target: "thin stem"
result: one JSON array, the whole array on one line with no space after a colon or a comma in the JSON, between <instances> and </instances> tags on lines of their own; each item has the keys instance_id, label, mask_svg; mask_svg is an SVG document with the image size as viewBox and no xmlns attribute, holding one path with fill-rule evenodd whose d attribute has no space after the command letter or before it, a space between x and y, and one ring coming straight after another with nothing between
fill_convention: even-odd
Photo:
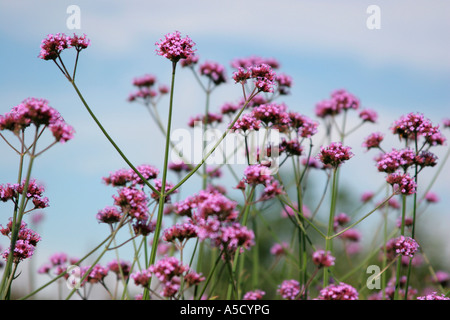
<instances>
[{"instance_id":1,"label":"thin stem","mask_svg":"<svg viewBox=\"0 0 450 320\"><path fill-rule=\"evenodd\" d=\"M246 101L243 106L225 131L220 138L207 154L205 155L204 156L200 163L195 167L177 184L171 189L170 190L166 192L166 195L170 194L176 190L183 184L202 166L210 155L214 152L219 145L225 138L231 130L231 129L235 123L239 118L248 104L251 100L256 94L252 94Z\"/></svg>"},{"instance_id":2,"label":"thin stem","mask_svg":"<svg viewBox=\"0 0 450 320\"><path fill-rule=\"evenodd\" d=\"M162 225L162 220L164 212L164 206L166 199L167 194L165 190L166 186L167 173L168 169L168 163L170 144L170 136L172 120L173 101L176 66L176 62L172 62L172 75L170 97L168 118L165 151L164 161L163 174L161 182L161 191L160 195L156 226L154 235L153 239L152 248L148 265L154 264L156 257L157 248Z\"/></svg>"},{"instance_id":3,"label":"thin stem","mask_svg":"<svg viewBox=\"0 0 450 320\"><path fill-rule=\"evenodd\" d=\"M85 100L83 96L76 85L75 82L71 81L71 83L78 95L86 109L94 121L108 140L116 150L122 158L130 167L152 191L159 195L160 193L154 186L150 184L134 166L123 153L121 150L114 141L109 135L95 115Z\"/></svg>"},{"instance_id":4,"label":"thin stem","mask_svg":"<svg viewBox=\"0 0 450 320\"><path fill-rule=\"evenodd\" d=\"M337 168L336 167L333 171L332 185L331 198L331 203L330 208L328 228L326 241L325 250L328 251L332 252L332 240L331 235L333 231L334 222L334 218L336 207L336 199L337 195L336 194L337 172ZM323 287L324 287L328 286L329 280L329 274L328 272L329 268L325 268L324 270Z\"/></svg>"}]
</instances>

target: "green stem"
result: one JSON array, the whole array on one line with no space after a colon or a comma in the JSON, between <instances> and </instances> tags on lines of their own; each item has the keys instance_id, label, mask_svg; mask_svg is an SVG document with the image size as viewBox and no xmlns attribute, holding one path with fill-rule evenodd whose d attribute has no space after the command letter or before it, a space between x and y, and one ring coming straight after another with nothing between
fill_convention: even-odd
<instances>
[{"instance_id":1,"label":"green stem","mask_svg":"<svg viewBox=\"0 0 450 320\"><path fill-rule=\"evenodd\" d=\"M76 85L74 81L71 81L71 83L78 95L83 104L90 115L94 121L100 129L104 135L116 150L122 158L129 166L141 179L152 191L159 195L160 193L154 186L149 183L135 167L128 159L107 132L104 128L91 109L85 100L83 96Z\"/></svg>"},{"instance_id":2,"label":"green stem","mask_svg":"<svg viewBox=\"0 0 450 320\"><path fill-rule=\"evenodd\" d=\"M160 195L156 226L154 235L153 239L152 248L148 265L154 264L156 257L157 248L160 234L162 226L162 220L164 213L164 206L166 199L167 194L165 190L166 186L167 173L168 169L168 163L170 144L170 137L172 120L173 102L174 90L176 67L176 62L172 62L172 75L170 97L168 118L167 127L167 131L165 149L164 162L163 173L161 183L161 191Z\"/></svg>"},{"instance_id":3,"label":"green stem","mask_svg":"<svg viewBox=\"0 0 450 320\"><path fill-rule=\"evenodd\" d=\"M331 198L331 203L330 208L328 228L326 241L325 250L328 251L332 252L332 240L331 236L333 231L335 210L336 210L336 194L337 172L338 168L334 168L333 171L332 185ZM323 286L324 287L328 286L329 280L329 267L325 268L324 267L324 271Z\"/></svg>"},{"instance_id":4,"label":"green stem","mask_svg":"<svg viewBox=\"0 0 450 320\"><path fill-rule=\"evenodd\" d=\"M203 157L200 163L195 167L177 184L171 189L165 193L167 195L173 192L177 189L189 179L205 162L206 160L216 149L225 138L231 130L231 129L235 123L239 118L251 100L256 94L257 93L254 93L248 98L242 107L233 120L229 125L226 130L222 135L220 138L207 154Z\"/></svg>"},{"instance_id":5,"label":"green stem","mask_svg":"<svg viewBox=\"0 0 450 320\"><path fill-rule=\"evenodd\" d=\"M237 291L236 293L239 297L241 284L240 281L240 273L242 269L242 264L239 264L240 251L240 247L238 247L235 253L234 259L231 272L232 278L229 285L227 297L230 298L232 289L234 289ZM250 191L250 193L246 201L244 208L243 207L242 224L243 226L247 225L248 218L253 200L255 189L254 185ZM238 266L239 270L237 271Z\"/></svg>"},{"instance_id":6,"label":"green stem","mask_svg":"<svg viewBox=\"0 0 450 320\"><path fill-rule=\"evenodd\" d=\"M59 279L65 276L67 273L64 271L56 277L51 280L34 291L23 297L19 299L21 300L25 300L29 298L42 290ZM112 235L109 235L106 239L101 242L100 244L79 260L77 262L75 265L79 265L102 246L110 239Z\"/></svg>"},{"instance_id":7,"label":"green stem","mask_svg":"<svg viewBox=\"0 0 450 320\"><path fill-rule=\"evenodd\" d=\"M402 263L402 259L398 259L397 264L396 279L396 283L394 296L394 300L398 300L399 296L398 297L399 292L400 282L400 278ZM402 197L402 209L401 230L401 235L404 235L405 227L406 206L406 197L404 194Z\"/></svg>"},{"instance_id":8,"label":"green stem","mask_svg":"<svg viewBox=\"0 0 450 320\"><path fill-rule=\"evenodd\" d=\"M18 235L23 216L25 211L27 194L28 190L29 183L31 176L32 169L34 161L37 142L36 140L38 136L38 127L36 127L35 139L30 157L25 181L22 194L18 208L16 203L15 207L12 224L10 248L6 265L4 271L1 284L0 291L2 300L6 299L9 294L12 281L14 277L14 272L11 270L14 258L14 251L16 243L18 239ZM22 154L20 163L19 174L19 180L22 174L23 160L23 156ZM22 146L23 151L24 146ZM8 281L8 277L10 278ZM19 182L20 185L20 179Z\"/></svg>"}]
</instances>

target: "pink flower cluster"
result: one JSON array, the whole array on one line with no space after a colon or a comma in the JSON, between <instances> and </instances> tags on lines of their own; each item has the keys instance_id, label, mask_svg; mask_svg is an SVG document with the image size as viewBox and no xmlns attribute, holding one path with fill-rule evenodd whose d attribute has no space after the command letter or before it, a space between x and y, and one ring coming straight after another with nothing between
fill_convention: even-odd
<instances>
[{"instance_id":1,"label":"pink flower cluster","mask_svg":"<svg viewBox=\"0 0 450 320\"><path fill-rule=\"evenodd\" d=\"M70 125L66 124L58 111L48 105L48 101L44 99L32 98L28 98L18 105L12 108L12 110L4 115L0 115L0 131L5 130L9 130L17 133L21 130L23 130L32 124L37 127L44 126L49 127L56 141L63 143L73 138L74 130Z\"/></svg>"},{"instance_id":2,"label":"pink flower cluster","mask_svg":"<svg viewBox=\"0 0 450 320\"><path fill-rule=\"evenodd\" d=\"M189 127L195 127L196 123L200 123L204 125L212 125L221 123L223 118L221 114L217 113L209 112L207 115L203 114L198 115L190 118L188 123Z\"/></svg>"},{"instance_id":3,"label":"pink flower cluster","mask_svg":"<svg viewBox=\"0 0 450 320\"><path fill-rule=\"evenodd\" d=\"M200 75L204 76L211 80L216 86L226 82L226 75L224 66L216 62L208 61L206 61L199 66L199 69Z\"/></svg>"},{"instance_id":4,"label":"pink flower cluster","mask_svg":"<svg viewBox=\"0 0 450 320\"><path fill-rule=\"evenodd\" d=\"M49 206L49 202L48 198L43 196L44 191L45 191L43 186L38 184L35 179L31 179L28 184L26 192L27 201L31 200L34 206L34 209L41 209L45 208ZM25 184L25 180L20 184L10 184L0 185L0 200L4 202L11 200L17 204L17 199L18 195L24 193Z\"/></svg>"},{"instance_id":5,"label":"pink flower cluster","mask_svg":"<svg viewBox=\"0 0 450 320\"><path fill-rule=\"evenodd\" d=\"M281 129L290 124L291 120L284 104L272 103L268 103L266 104L262 104L253 108L251 114L255 119L259 120L267 126L271 126L275 128Z\"/></svg>"},{"instance_id":6,"label":"pink flower cluster","mask_svg":"<svg viewBox=\"0 0 450 320\"><path fill-rule=\"evenodd\" d=\"M355 155L350 151L352 148L344 146L339 142L334 142L327 146L321 146L320 151L318 155L318 159L326 166L330 166L336 168L349 159Z\"/></svg>"},{"instance_id":7,"label":"pink flower cluster","mask_svg":"<svg viewBox=\"0 0 450 320\"><path fill-rule=\"evenodd\" d=\"M333 266L335 263L335 257L331 255L330 251L318 250L313 253L312 258L313 263L319 267L320 268Z\"/></svg>"},{"instance_id":8,"label":"pink flower cluster","mask_svg":"<svg viewBox=\"0 0 450 320\"><path fill-rule=\"evenodd\" d=\"M181 59L185 59L193 55L195 50L193 48L195 44L188 36L182 37L180 31L175 31L174 33L170 33L166 35L163 39L156 43L157 48L156 53L166 58L175 63Z\"/></svg>"},{"instance_id":9,"label":"pink flower cluster","mask_svg":"<svg viewBox=\"0 0 450 320\"><path fill-rule=\"evenodd\" d=\"M44 60L56 60L60 55L62 51L69 48L74 47L78 52L86 48L90 45L90 40L86 38L86 35L79 36L75 34L71 37L66 35L63 33L58 33L56 34L49 34L46 38L42 40L41 44L41 48L40 53L38 57Z\"/></svg>"},{"instance_id":10,"label":"pink flower cluster","mask_svg":"<svg viewBox=\"0 0 450 320\"><path fill-rule=\"evenodd\" d=\"M146 221L149 216L147 204L148 200L144 192L135 188L129 187L124 187L117 190L118 194L113 196L114 201L114 205L118 206L124 214L126 214L138 221Z\"/></svg>"},{"instance_id":11,"label":"pink flower cluster","mask_svg":"<svg viewBox=\"0 0 450 320\"><path fill-rule=\"evenodd\" d=\"M415 151L409 148L398 150L394 149L390 152L385 153L380 156L377 162L377 169L381 172L392 173L396 171L401 168L405 171L411 166L415 164L416 156Z\"/></svg>"},{"instance_id":12,"label":"pink flower cluster","mask_svg":"<svg viewBox=\"0 0 450 320\"><path fill-rule=\"evenodd\" d=\"M187 240L191 238L197 237L197 230L196 226L191 223L178 223L164 230L163 236L162 239L167 242L177 242L182 246L185 240Z\"/></svg>"},{"instance_id":13,"label":"pink flower cluster","mask_svg":"<svg viewBox=\"0 0 450 320\"><path fill-rule=\"evenodd\" d=\"M161 293L164 297L170 298L174 297L181 290L181 280L184 279L185 284L185 288L196 285L205 280L203 276L190 269L187 265L183 265L179 260L174 257L164 257L148 268L131 274L131 277L134 281L136 285L147 287L153 275L161 282L163 289Z\"/></svg>"},{"instance_id":14,"label":"pink flower cluster","mask_svg":"<svg viewBox=\"0 0 450 320\"><path fill-rule=\"evenodd\" d=\"M109 176L101 178L105 184L114 186L115 187L126 186L127 184L131 186L144 185L144 181L140 178L134 170L130 169L121 169L110 173ZM136 167L137 171L148 181L156 178L159 174L159 170L153 166L147 164L143 164Z\"/></svg>"},{"instance_id":15,"label":"pink flower cluster","mask_svg":"<svg viewBox=\"0 0 450 320\"><path fill-rule=\"evenodd\" d=\"M35 250L36 245L41 239L40 235L34 231L28 228L26 223L22 221L18 231L18 235L13 252L13 262L17 263L31 257ZM12 230L13 228L12 224L13 222L11 217L6 227L0 226L0 231L3 236L11 237ZM2 257L7 260L10 253L10 248L9 248L3 252Z\"/></svg>"},{"instance_id":16,"label":"pink flower cluster","mask_svg":"<svg viewBox=\"0 0 450 320\"><path fill-rule=\"evenodd\" d=\"M450 300L450 298L445 296L444 294L439 294L436 292L432 292L432 293L422 296L417 297L417 300Z\"/></svg>"},{"instance_id":17,"label":"pink flower cluster","mask_svg":"<svg viewBox=\"0 0 450 320\"><path fill-rule=\"evenodd\" d=\"M129 102L137 101L141 101L145 104L149 103L156 104L155 98L166 94L169 92L169 88L166 85L160 84L157 89L153 87L156 85L157 81L156 76L149 74L145 74L144 76L138 77L133 80L133 85L138 88L136 91L131 93L128 98Z\"/></svg>"},{"instance_id":18,"label":"pink flower cluster","mask_svg":"<svg viewBox=\"0 0 450 320\"><path fill-rule=\"evenodd\" d=\"M245 84L248 80L253 79L255 87L258 92L273 92L276 81L276 75L271 66L267 64L263 63L256 65L252 65L245 68L243 67L238 67L237 71L234 72L232 76L236 83Z\"/></svg>"},{"instance_id":19,"label":"pink flower cluster","mask_svg":"<svg viewBox=\"0 0 450 320\"><path fill-rule=\"evenodd\" d=\"M300 137L305 138L309 138L316 134L317 133L318 123L315 121L306 116L296 112L289 112L290 124L291 127L295 129L298 133Z\"/></svg>"},{"instance_id":20,"label":"pink flower cluster","mask_svg":"<svg viewBox=\"0 0 450 320\"><path fill-rule=\"evenodd\" d=\"M188 218L187 223L183 224L188 230L183 230L180 235L186 232L193 236L196 234L201 241L209 239L213 245L224 251L223 259L231 258L239 248L241 250L250 248L253 244L254 235L252 231L241 225L237 221L238 216L237 203L229 199L223 194L210 188L210 191L202 190L197 194L173 204L173 212L178 215L185 216ZM168 228L168 235L169 239L173 239L178 227Z\"/></svg>"},{"instance_id":21,"label":"pink flower cluster","mask_svg":"<svg viewBox=\"0 0 450 320\"><path fill-rule=\"evenodd\" d=\"M396 193L406 195L410 195L415 193L416 191L417 185L412 177L407 173L394 172L394 173L389 174L386 179L386 182L391 185Z\"/></svg>"},{"instance_id":22,"label":"pink flower cluster","mask_svg":"<svg viewBox=\"0 0 450 320\"><path fill-rule=\"evenodd\" d=\"M415 240L409 237L401 236L394 240L393 247L396 253L399 254L410 257L412 258L419 248L419 246Z\"/></svg>"},{"instance_id":23,"label":"pink flower cluster","mask_svg":"<svg viewBox=\"0 0 450 320\"><path fill-rule=\"evenodd\" d=\"M245 293L243 297L243 300L262 300L265 294L265 292L261 290L253 290L255 291L250 291Z\"/></svg>"},{"instance_id":24,"label":"pink flower cluster","mask_svg":"<svg viewBox=\"0 0 450 320\"><path fill-rule=\"evenodd\" d=\"M384 139L384 135L382 133L376 132L367 136L362 144L363 148L364 147L368 150L373 149L380 148L381 143Z\"/></svg>"},{"instance_id":25,"label":"pink flower cluster","mask_svg":"<svg viewBox=\"0 0 450 320\"><path fill-rule=\"evenodd\" d=\"M334 116L339 114L344 111L351 109L357 110L360 106L360 102L358 98L349 92L344 89L340 89L332 92L330 98L331 99L324 100L316 104L315 113L319 118L325 118L329 116ZM361 118L365 121L374 120L374 113L366 112L361 115Z\"/></svg>"},{"instance_id":26,"label":"pink flower cluster","mask_svg":"<svg viewBox=\"0 0 450 320\"><path fill-rule=\"evenodd\" d=\"M232 128L233 131L242 131L244 135L245 134L251 131L257 131L260 129L261 125L261 120L257 119L251 115L249 114L244 114L243 116L238 119L235 123Z\"/></svg>"},{"instance_id":27,"label":"pink flower cluster","mask_svg":"<svg viewBox=\"0 0 450 320\"><path fill-rule=\"evenodd\" d=\"M338 284L333 284L326 287L321 290L317 300L359 300L359 295L356 289L350 285L342 282Z\"/></svg>"},{"instance_id":28,"label":"pink flower cluster","mask_svg":"<svg viewBox=\"0 0 450 320\"><path fill-rule=\"evenodd\" d=\"M410 113L403 116L399 119L394 122L391 128L393 134L397 134L401 138L414 140L422 136L426 138L432 145L442 142L442 137L439 130L439 126L433 126L430 120L425 118L423 114L417 113Z\"/></svg>"},{"instance_id":29,"label":"pink flower cluster","mask_svg":"<svg viewBox=\"0 0 450 320\"><path fill-rule=\"evenodd\" d=\"M277 290L278 294L280 294L283 299L290 300L295 300L297 299L299 294L300 294L300 285L298 281L293 279L289 280L285 280L279 285Z\"/></svg>"}]
</instances>

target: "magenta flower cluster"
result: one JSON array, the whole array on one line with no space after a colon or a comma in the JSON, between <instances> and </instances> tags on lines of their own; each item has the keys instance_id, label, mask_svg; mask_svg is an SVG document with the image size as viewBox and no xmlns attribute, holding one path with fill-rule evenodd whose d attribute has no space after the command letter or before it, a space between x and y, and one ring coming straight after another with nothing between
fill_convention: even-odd
<instances>
[{"instance_id":1,"label":"magenta flower cluster","mask_svg":"<svg viewBox=\"0 0 450 320\"><path fill-rule=\"evenodd\" d=\"M330 166L334 168L338 167L346 161L355 155L351 152L351 148L347 146L343 146L341 142L334 142L327 146L321 146L320 151L318 155L318 159L326 166Z\"/></svg>"},{"instance_id":2,"label":"magenta flower cluster","mask_svg":"<svg viewBox=\"0 0 450 320\"><path fill-rule=\"evenodd\" d=\"M44 99L32 98L28 98L18 105L12 108L12 110L4 115L0 115L0 131L5 130L9 130L16 133L23 130L31 125L35 125L37 127L48 127L52 133L56 141L63 143L73 138L74 130L71 126L67 124L57 110L49 106L48 101Z\"/></svg>"},{"instance_id":3,"label":"magenta flower cluster","mask_svg":"<svg viewBox=\"0 0 450 320\"><path fill-rule=\"evenodd\" d=\"M359 295L356 289L350 285L342 282L338 284L333 284L326 287L321 290L317 300L359 300Z\"/></svg>"},{"instance_id":4,"label":"magenta flower cluster","mask_svg":"<svg viewBox=\"0 0 450 320\"><path fill-rule=\"evenodd\" d=\"M176 257L164 257L148 268L131 274L131 278L134 280L135 284L144 287L148 287L153 276L159 280L163 287L161 294L163 297L170 298L174 297L180 292L182 280L185 285L184 289L198 284L205 280L203 276L190 269L187 265L183 265Z\"/></svg>"},{"instance_id":5,"label":"magenta flower cluster","mask_svg":"<svg viewBox=\"0 0 450 320\"><path fill-rule=\"evenodd\" d=\"M42 40L41 46L41 50L38 58L45 60L56 60L60 55L62 51L71 47L75 48L78 52L86 48L90 45L90 40L86 38L86 35L79 36L75 34L72 36L68 36L63 33L59 33L55 34L49 34L46 39Z\"/></svg>"},{"instance_id":6,"label":"magenta flower cluster","mask_svg":"<svg viewBox=\"0 0 450 320\"><path fill-rule=\"evenodd\" d=\"M22 221L19 229L16 243L13 252L13 260L16 264L23 260L30 258L33 254L35 250L37 244L41 239L40 235L34 231L28 228L26 223ZM0 233L5 236L11 237L12 231L12 225L13 221L10 219L6 227L0 226ZM10 247L3 252L2 256L6 261L10 253Z\"/></svg>"},{"instance_id":7,"label":"magenta flower cluster","mask_svg":"<svg viewBox=\"0 0 450 320\"><path fill-rule=\"evenodd\" d=\"M186 59L193 55L195 51L193 48L195 44L188 36L182 37L180 31L175 31L174 33L170 33L166 35L163 39L156 43L157 48L156 52L157 54L166 58L175 63L182 59Z\"/></svg>"}]
</instances>

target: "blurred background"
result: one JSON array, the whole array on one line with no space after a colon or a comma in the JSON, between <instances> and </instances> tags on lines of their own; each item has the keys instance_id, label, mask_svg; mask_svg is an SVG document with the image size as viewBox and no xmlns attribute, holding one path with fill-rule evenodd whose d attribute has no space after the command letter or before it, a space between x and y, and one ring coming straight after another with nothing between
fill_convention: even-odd
<instances>
[{"instance_id":1,"label":"blurred background","mask_svg":"<svg viewBox=\"0 0 450 320\"><path fill-rule=\"evenodd\" d=\"M363 107L374 109L379 115L378 124L368 124L346 140L356 155L343 169L342 180L351 199L358 201L363 192L376 190L385 177L376 171L373 160L376 153L365 152L361 145L364 137L375 131L387 133L386 146L399 146L398 141L389 136L389 128L396 119L409 112L421 112L435 124L450 116L450 44L447 38L450 30L450 3L444 0L422 1L269 1L151 1L0 1L0 114L4 114L27 97L46 98L76 130L75 138L64 145L56 145L37 159L32 176L44 184L51 206L44 210L44 218L36 229L43 236L33 259L33 268L40 266L55 252L64 252L73 257L81 257L107 236L107 226L98 224L95 218L97 211L112 203L113 188L104 185L101 178L126 165L89 116L72 87L53 63L38 58L41 40L51 33L86 34L92 45L81 54L77 73L77 84L92 109L117 144L135 165L146 163L162 168L164 138L144 108L140 105L127 102L134 78L146 74L156 75L158 83L170 85L171 63L155 53L155 43L166 34L177 30L193 39L201 62L208 60L223 64L231 77L230 62L236 58L255 56L278 59L280 71L291 76L294 83L290 94L282 99L290 109L314 118L314 106L336 89L345 88L359 98ZM429 209L418 229L425 234L432 234L428 248L439 248L443 265L450 261L449 210L450 164L442 170L432 189L441 199ZM188 117L203 112L205 97L189 70L179 68L177 72L173 128L187 128ZM0 184L16 181L19 158L1 139L0 144ZM241 96L241 89L229 78L228 83L217 88L211 97L211 111L218 111L223 102L236 102ZM69 29L67 22L72 13L66 11L71 4L80 8L80 29ZM367 10L370 5L377 5L380 10L380 29L370 29L366 23L372 16ZM202 185L194 178L182 191L180 198L197 192ZM0 224L5 225L12 211L12 205L1 203L0 208ZM75 56L72 50L63 53L64 62L71 66ZM424 185L431 180L435 169L423 173L421 180ZM446 146L433 149L440 160L448 152ZM168 97L162 99L159 109L164 120ZM226 176L221 183L231 190L235 183ZM361 231L372 226L369 218L361 224ZM44 276L34 275L36 284L46 280ZM357 116L349 120L349 127L358 123ZM0 240L3 249L7 246L6 238ZM176 181L176 175L169 175L169 181ZM449 128L443 134L450 137Z\"/></svg>"}]
</instances>

